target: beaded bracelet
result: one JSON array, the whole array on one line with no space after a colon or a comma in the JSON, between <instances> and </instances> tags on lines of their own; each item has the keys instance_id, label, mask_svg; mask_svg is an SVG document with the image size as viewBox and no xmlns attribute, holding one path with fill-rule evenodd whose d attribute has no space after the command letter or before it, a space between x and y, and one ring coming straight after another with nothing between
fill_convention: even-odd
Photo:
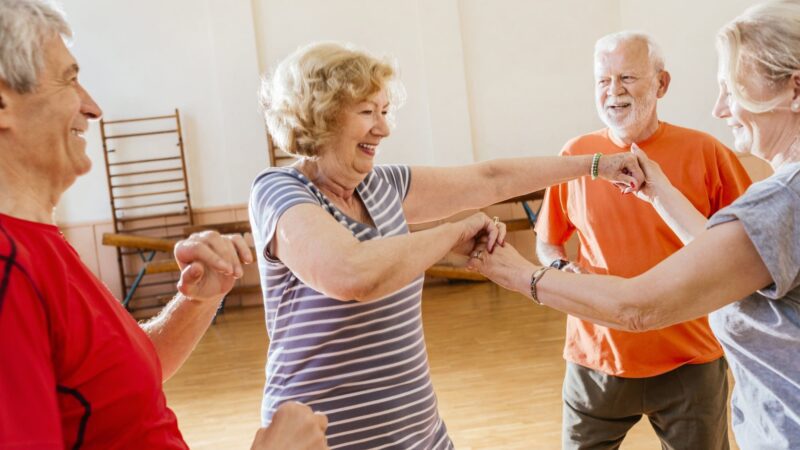
<instances>
[{"instance_id":1,"label":"beaded bracelet","mask_svg":"<svg viewBox=\"0 0 800 450\"><path fill-rule=\"evenodd\" d=\"M536 286L539 281L547 271L552 268L548 266L543 266L533 273L531 277L530 286L530 290L531 296L534 302L538 305L542 305L542 302L538 298Z\"/></svg>"},{"instance_id":2,"label":"beaded bracelet","mask_svg":"<svg viewBox=\"0 0 800 450\"><path fill-rule=\"evenodd\" d=\"M595 153L592 160L591 169L591 176L592 180L596 180L598 178L599 166L599 161L602 155L602 153Z\"/></svg>"}]
</instances>

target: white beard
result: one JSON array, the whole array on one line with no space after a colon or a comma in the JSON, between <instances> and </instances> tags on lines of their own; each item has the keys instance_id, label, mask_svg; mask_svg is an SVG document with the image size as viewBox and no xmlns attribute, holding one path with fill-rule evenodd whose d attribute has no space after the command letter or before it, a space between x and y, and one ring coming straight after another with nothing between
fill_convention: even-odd
<instances>
[{"instance_id":1,"label":"white beard","mask_svg":"<svg viewBox=\"0 0 800 450\"><path fill-rule=\"evenodd\" d=\"M647 126L647 120L649 116L654 109L657 101L657 92L654 90L646 96L637 101L632 97L628 95L617 97L608 97L604 105L597 105L598 114L602 122L618 137L628 137L638 135L641 130ZM609 114L606 106L620 103L630 103L630 109L626 115L620 118L614 117Z\"/></svg>"}]
</instances>

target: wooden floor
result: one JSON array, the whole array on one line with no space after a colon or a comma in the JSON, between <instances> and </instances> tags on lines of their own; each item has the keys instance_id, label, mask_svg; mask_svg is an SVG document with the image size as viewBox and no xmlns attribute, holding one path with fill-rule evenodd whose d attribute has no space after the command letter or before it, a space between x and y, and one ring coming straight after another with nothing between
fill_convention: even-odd
<instances>
[{"instance_id":1,"label":"wooden floor","mask_svg":"<svg viewBox=\"0 0 800 450\"><path fill-rule=\"evenodd\" d=\"M533 304L490 283L428 286L424 292L424 324L434 386L438 396L441 412L457 449L560 449L561 400L560 393L565 364L561 356L566 318L562 314ZM263 372L267 343L262 309L254 308L227 311L206 334L198 348L178 374L165 385L168 402L178 416L180 427L192 449L248 449L259 422L259 409L264 377ZM623 450L658 449L660 445L645 418L635 426L622 446Z\"/></svg>"}]
</instances>

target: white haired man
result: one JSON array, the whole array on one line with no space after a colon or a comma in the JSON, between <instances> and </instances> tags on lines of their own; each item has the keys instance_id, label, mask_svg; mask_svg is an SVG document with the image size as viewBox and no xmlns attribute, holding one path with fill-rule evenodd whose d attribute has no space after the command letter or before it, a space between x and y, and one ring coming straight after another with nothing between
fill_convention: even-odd
<instances>
[{"instance_id":1,"label":"white haired man","mask_svg":"<svg viewBox=\"0 0 800 450\"><path fill-rule=\"evenodd\" d=\"M91 166L83 136L91 120L99 118L102 111L78 81L78 65L63 42L72 32L58 9L43 0L0 0L0 217L0 448L63 449L187 449L160 385L180 367L207 328L220 301L242 274L242 264L251 261L250 251L241 236L221 236L216 233L197 234L177 244L174 255L182 270L178 287L180 292L155 319L139 326L102 283L93 276L54 225L53 210L64 191ZM268 429L259 430L253 448L326 448L324 434L327 419L296 403L288 404Z\"/></svg>"},{"instance_id":2,"label":"white haired man","mask_svg":"<svg viewBox=\"0 0 800 450\"><path fill-rule=\"evenodd\" d=\"M642 334L619 331L568 316L564 356L568 363L563 388L563 449L595 449L618 448L630 428L646 414L665 449L727 449L727 366L706 317ZM751 181L733 153L710 135L658 121L657 101L665 95L671 82L659 46L647 35L635 32L620 32L600 38L595 47L595 86L597 112L607 128L569 140L562 151L565 156L599 152L606 154L629 151L634 142L660 164L673 184L707 217L736 199ZM631 196L623 196L610 185L598 185L575 180L548 190L537 228L537 255L543 264L572 272L609 274L631 277L646 271L682 247L680 240L649 205ZM576 261L569 261L564 245L575 231L581 244Z\"/></svg>"}]
</instances>

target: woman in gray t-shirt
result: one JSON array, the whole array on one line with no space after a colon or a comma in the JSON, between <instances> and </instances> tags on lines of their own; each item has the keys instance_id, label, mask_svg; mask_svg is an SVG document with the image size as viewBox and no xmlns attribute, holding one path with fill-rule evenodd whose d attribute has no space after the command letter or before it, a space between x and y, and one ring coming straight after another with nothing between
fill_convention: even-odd
<instances>
[{"instance_id":1,"label":"woman in gray t-shirt","mask_svg":"<svg viewBox=\"0 0 800 450\"><path fill-rule=\"evenodd\" d=\"M681 240L689 245L647 272L631 279L607 276L570 274L541 268L526 261L509 244L471 259L470 265L499 284L530 296L534 301L600 324L635 331L656 329L709 314L710 324L723 347L736 381L732 402L732 424L739 446L744 449L800 449L800 0L778 0L754 6L722 29L717 36L720 55L720 94L713 112L733 129L736 150L752 154L770 163L776 174L753 186L742 197L707 220L670 182L656 164L634 145L633 149L646 173L646 184L636 195L650 202ZM631 236L630 245L636 245L636 236Z\"/></svg>"}]
</instances>

